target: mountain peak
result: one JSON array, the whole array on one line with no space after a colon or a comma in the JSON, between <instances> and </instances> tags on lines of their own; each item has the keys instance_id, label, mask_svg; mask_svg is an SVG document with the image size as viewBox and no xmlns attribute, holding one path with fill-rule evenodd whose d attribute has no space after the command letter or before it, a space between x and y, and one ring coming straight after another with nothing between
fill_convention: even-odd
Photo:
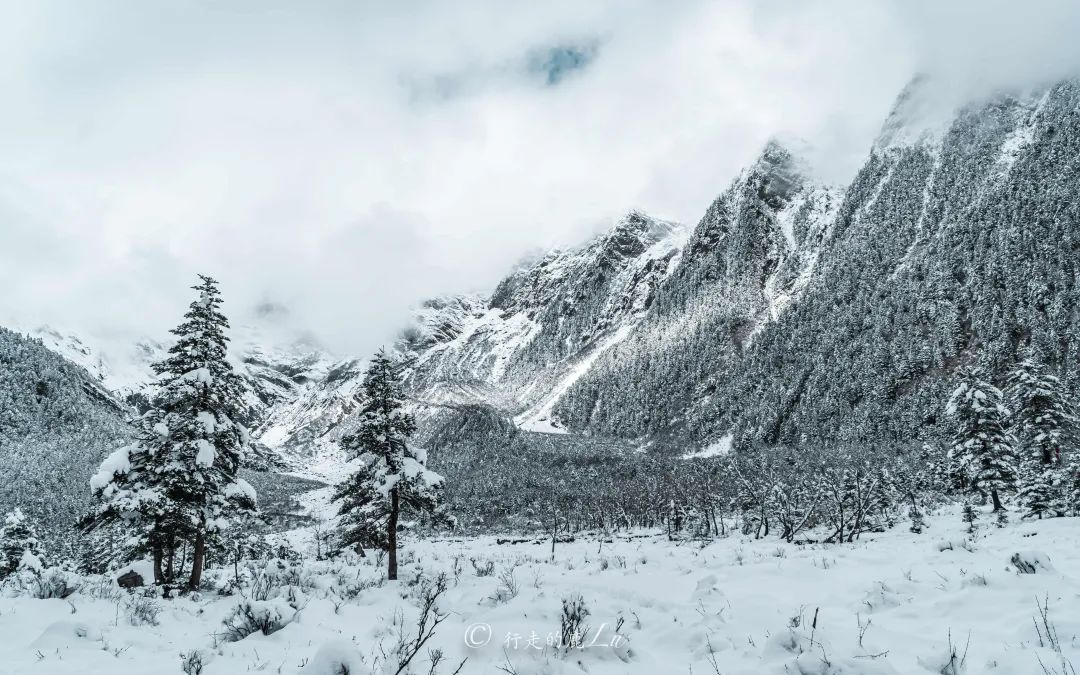
<instances>
[{"instance_id":1,"label":"mountain peak","mask_svg":"<svg viewBox=\"0 0 1080 675\"><path fill-rule=\"evenodd\" d=\"M806 140L792 136L773 136L766 142L757 158L740 176L735 185L751 190L772 209L778 211L785 207L792 199L806 187L823 184L817 178L809 158L812 152L812 147Z\"/></svg>"},{"instance_id":2,"label":"mountain peak","mask_svg":"<svg viewBox=\"0 0 1080 675\"><path fill-rule=\"evenodd\" d=\"M651 242L658 241L668 236L673 232L682 228L680 224L654 217L644 211L636 209L632 209L617 220L605 236L610 237L622 232L632 232L640 235Z\"/></svg>"},{"instance_id":3,"label":"mountain peak","mask_svg":"<svg viewBox=\"0 0 1080 675\"><path fill-rule=\"evenodd\" d=\"M588 244L584 248L598 247L601 258L615 256L621 259L633 258L641 255L651 246L667 238L683 227L679 224L655 218L639 210L634 209L620 217L611 228Z\"/></svg>"},{"instance_id":4,"label":"mountain peak","mask_svg":"<svg viewBox=\"0 0 1080 675\"><path fill-rule=\"evenodd\" d=\"M942 137L955 112L955 106L942 103L947 97L940 96L941 82L925 74L919 74L910 81L899 94L873 146L873 152L877 153L900 148L934 144Z\"/></svg>"}]
</instances>

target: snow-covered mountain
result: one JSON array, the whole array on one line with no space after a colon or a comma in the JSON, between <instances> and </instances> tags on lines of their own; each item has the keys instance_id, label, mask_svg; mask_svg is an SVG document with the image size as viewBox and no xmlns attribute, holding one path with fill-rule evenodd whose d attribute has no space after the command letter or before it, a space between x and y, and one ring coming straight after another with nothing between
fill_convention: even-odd
<instances>
[{"instance_id":1,"label":"snow-covered mountain","mask_svg":"<svg viewBox=\"0 0 1080 675\"><path fill-rule=\"evenodd\" d=\"M941 411L957 366L977 364L998 381L1026 349L1035 351L1076 391L1076 364L1080 358L1080 316L1076 311L1080 242L1080 88L1072 80L1031 92L1004 94L968 104L944 117L935 107L934 81L921 78L903 91L867 161L846 191L813 276L799 301L756 339L696 418L699 438L731 432L766 444L836 443L942 443L951 432Z\"/></svg>"},{"instance_id":2,"label":"snow-covered mountain","mask_svg":"<svg viewBox=\"0 0 1080 675\"><path fill-rule=\"evenodd\" d=\"M230 358L242 380L244 388L245 422L252 426L259 424L277 406L296 399L308 388L326 379L336 360L311 337L288 328L284 308L267 302L246 313L233 323L230 333ZM47 325L25 326L14 324L10 327L16 332L41 341L46 348L85 370L107 390L136 408L142 407L155 377L151 365L167 356L168 342L147 337L132 339L110 335L78 334Z\"/></svg>"},{"instance_id":3,"label":"snow-covered mountain","mask_svg":"<svg viewBox=\"0 0 1080 675\"><path fill-rule=\"evenodd\" d=\"M527 430L561 433L565 430L551 412L563 393L606 351L630 334L651 307L657 289L675 268L689 232L684 227L634 211L617 220L609 230L577 248L549 253L518 265L488 296L464 295L435 298L421 304L394 346L410 363L405 384L426 431L432 431L447 412L474 405L489 406ZM339 460L334 442L346 428L362 384L363 362L348 359L335 365L322 379L290 401L272 409L257 432L261 441L291 458L302 458L307 465L325 466Z\"/></svg>"},{"instance_id":4,"label":"snow-covered mountain","mask_svg":"<svg viewBox=\"0 0 1080 675\"><path fill-rule=\"evenodd\" d=\"M978 361L998 373L1026 346L1036 346L1051 364L1076 362L1080 321L1074 311L1080 212L1078 89L1071 81L1025 94L1005 94L955 110L943 109L930 81L922 77L902 92L864 166L847 188L819 181L799 141L774 140L713 202L693 229L632 211L584 245L531 258L515 267L489 294L439 296L421 304L393 347L408 362L407 391L421 420L423 439L452 437L447 427L517 440L547 433L546 447L599 444L609 449L661 446L673 440L685 453L723 439L792 444L815 438L839 440L935 440L942 388L957 364ZM348 429L362 381L364 358L333 359L313 341L275 329L280 309L267 305L249 319L234 317L233 352L248 388L249 422L259 440L305 471L327 474L342 461L335 441ZM129 398L139 392L163 346L139 340L120 352L89 348L89 339L51 330L35 331L50 349L87 368L104 386Z\"/></svg>"},{"instance_id":5,"label":"snow-covered mountain","mask_svg":"<svg viewBox=\"0 0 1080 675\"><path fill-rule=\"evenodd\" d=\"M519 425L529 430L560 431L562 423L551 413L559 398L601 355L626 338L652 305L657 289L676 267L688 233L684 227L633 211L617 221L610 230L577 249L552 252L511 272L482 304L472 300L466 304L473 311L463 316L451 302L437 312L440 323L449 311L455 314L450 321L460 329L417 353L407 383L419 401L435 404L486 402L516 417ZM431 324L431 317L422 317L423 324Z\"/></svg>"},{"instance_id":6,"label":"snow-covered mountain","mask_svg":"<svg viewBox=\"0 0 1080 675\"><path fill-rule=\"evenodd\" d=\"M596 435L646 438L668 433L683 422L687 411L709 398L763 327L775 320L806 288L832 227L843 191L815 179L802 143L770 141L757 159L711 204L689 238L679 264L657 289L655 302L631 336L606 354L559 401L555 413L573 428Z\"/></svg>"},{"instance_id":7,"label":"snow-covered mountain","mask_svg":"<svg viewBox=\"0 0 1080 675\"><path fill-rule=\"evenodd\" d=\"M82 367L106 388L122 398L126 398L143 390L153 377L151 364L162 357L166 349L160 342L146 338L133 341L100 340L55 328L49 325L26 326L13 323L8 328L25 335L41 340L45 347L74 364Z\"/></svg>"}]
</instances>

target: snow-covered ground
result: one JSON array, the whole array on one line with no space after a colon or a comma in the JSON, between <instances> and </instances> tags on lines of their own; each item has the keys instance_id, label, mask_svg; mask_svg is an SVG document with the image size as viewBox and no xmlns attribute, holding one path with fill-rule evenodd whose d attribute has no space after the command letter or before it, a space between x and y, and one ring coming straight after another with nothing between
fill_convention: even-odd
<instances>
[{"instance_id":1,"label":"snow-covered ground","mask_svg":"<svg viewBox=\"0 0 1080 675\"><path fill-rule=\"evenodd\" d=\"M1061 658L1052 649L1036 604L1045 602L1064 657L1080 665L1080 518L1017 523L998 530L987 517L975 540L966 537L958 511L950 510L930 518L930 528L921 535L909 534L903 526L845 545L796 545L735 535L710 542L672 542L652 533L605 541L593 538L558 544L552 561L550 540L498 544L495 538L411 540L405 545L402 581L380 584L383 572L373 564L307 563L291 589L279 586L269 604L292 621L269 637L257 633L235 642L215 641L223 620L243 598L213 595L160 602L159 625L131 626L127 595L81 592L65 600L0 597L0 673L7 675L42 673L180 674L182 651L202 650L208 661L203 675L255 672L314 674L368 672L380 653L396 643L395 616L411 635L417 617L418 575L448 574L448 587L438 604L448 615L428 645L446 653L445 674L467 657L462 673L589 674L930 673L1033 673L1062 673ZM584 647L565 650L558 646L563 600L579 595L588 611ZM1020 575L1010 560L1016 552L1049 559L1052 570ZM427 649L414 660L414 672L428 673ZM332 669L337 661L351 662L352 670Z\"/></svg>"}]
</instances>

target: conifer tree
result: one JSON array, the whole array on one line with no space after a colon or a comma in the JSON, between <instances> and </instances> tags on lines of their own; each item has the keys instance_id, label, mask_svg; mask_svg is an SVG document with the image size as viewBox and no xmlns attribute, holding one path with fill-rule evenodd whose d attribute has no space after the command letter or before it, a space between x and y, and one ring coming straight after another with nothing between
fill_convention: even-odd
<instances>
[{"instance_id":1,"label":"conifer tree","mask_svg":"<svg viewBox=\"0 0 1080 675\"><path fill-rule=\"evenodd\" d=\"M399 369L384 350L379 350L365 373L364 395L355 432L345 437L341 443L352 458L360 461L357 470L337 488L334 498L341 501L339 512L342 517L341 545L354 547L362 553L365 547L388 550L388 579L397 579L397 529L402 510L443 517L439 504L443 480L441 476L426 469L426 451L411 445L409 440L416 430L415 418L405 410Z\"/></svg>"},{"instance_id":2,"label":"conifer tree","mask_svg":"<svg viewBox=\"0 0 1080 675\"><path fill-rule=\"evenodd\" d=\"M5 516L3 524L0 528L0 581L18 570L21 560L26 552L39 557L42 553L38 538L33 526L18 507Z\"/></svg>"},{"instance_id":3,"label":"conifer tree","mask_svg":"<svg viewBox=\"0 0 1080 675\"><path fill-rule=\"evenodd\" d=\"M91 491L98 501L94 509L80 520L79 526L84 532L94 535L112 530L125 530L129 533L130 551L136 554L150 552L153 558L154 583L158 585L170 583L172 579L171 569L162 567L165 555L174 549L180 529L175 509L171 508L161 476L161 471L169 459L163 442L167 439L167 429L163 426L155 429L148 414L139 419L138 440L132 444L120 447L104 459L97 472L90 480Z\"/></svg>"},{"instance_id":4,"label":"conifer tree","mask_svg":"<svg viewBox=\"0 0 1080 675\"><path fill-rule=\"evenodd\" d=\"M1002 402L1003 392L981 378L979 371L965 367L960 373L960 382L947 403L947 411L956 424L951 452L959 470L967 476L970 482L970 489L982 496L990 498L995 512L1002 510L1001 494L1013 490L1016 484L1014 441L1007 428L1008 412Z\"/></svg>"},{"instance_id":5,"label":"conifer tree","mask_svg":"<svg viewBox=\"0 0 1080 675\"><path fill-rule=\"evenodd\" d=\"M1018 442L1020 485L1018 495L1026 515L1039 518L1062 515L1067 512L1071 486L1068 463L1069 455L1076 438L1077 415L1058 378L1047 372L1043 365L1029 355L1009 375L1008 400L1012 415L1012 428Z\"/></svg>"},{"instance_id":6,"label":"conifer tree","mask_svg":"<svg viewBox=\"0 0 1080 675\"><path fill-rule=\"evenodd\" d=\"M190 542L193 551L189 589L199 588L208 539L228 526L230 517L255 511L255 492L237 473L249 442L246 430L236 421L241 409L241 383L226 358L228 320L220 311L221 299L216 280L200 274L200 283L192 288L199 293L180 325L171 332L178 338L164 360L152 366L159 377L150 408L140 421L139 440L109 455L90 484L101 501L97 512L83 522L89 528L120 520L131 523L144 546L153 552L156 583L171 582L175 552L180 541Z\"/></svg>"}]
</instances>

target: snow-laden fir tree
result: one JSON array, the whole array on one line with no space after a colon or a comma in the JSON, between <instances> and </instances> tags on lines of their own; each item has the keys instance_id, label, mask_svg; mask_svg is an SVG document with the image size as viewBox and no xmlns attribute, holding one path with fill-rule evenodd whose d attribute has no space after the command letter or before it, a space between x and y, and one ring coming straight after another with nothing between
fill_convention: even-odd
<instances>
[{"instance_id":1,"label":"snow-laden fir tree","mask_svg":"<svg viewBox=\"0 0 1080 675\"><path fill-rule=\"evenodd\" d=\"M960 371L960 382L948 401L947 412L954 420L956 427L950 452L958 470L968 477L970 489L982 497L990 497L995 512L1004 509L1000 496L1016 487L1016 465L1013 438L1007 427L1009 414L1002 401L1003 396L1000 390L982 379L979 370L965 368Z\"/></svg>"},{"instance_id":2,"label":"snow-laden fir tree","mask_svg":"<svg viewBox=\"0 0 1080 675\"><path fill-rule=\"evenodd\" d=\"M384 351L380 350L374 357L365 374L363 399L355 432L343 438L342 445L359 464L355 472L337 488L334 498L340 500L341 530L339 537L342 547L354 547L361 552L368 547L388 550L388 579L397 579L397 528L402 511L443 516L440 505L443 478L426 468L426 451L411 445L409 440L416 430L415 418L405 410L399 368Z\"/></svg>"},{"instance_id":3,"label":"snow-laden fir tree","mask_svg":"<svg viewBox=\"0 0 1080 675\"><path fill-rule=\"evenodd\" d=\"M41 557L42 553L38 538L33 526L18 507L5 516L3 524L0 528L0 581L17 571L25 553L28 552L37 557Z\"/></svg>"},{"instance_id":4,"label":"snow-laden fir tree","mask_svg":"<svg viewBox=\"0 0 1080 675\"><path fill-rule=\"evenodd\" d=\"M1058 378L1048 372L1041 363L1030 357L1025 359L1010 373L1007 390L1009 406L1012 412L1012 428L1017 441L1019 460L1019 484L1018 496L1027 516L1040 518L1064 515L1068 510L1072 484L1068 463L1076 436L1077 415Z\"/></svg>"},{"instance_id":5,"label":"snow-laden fir tree","mask_svg":"<svg viewBox=\"0 0 1080 675\"><path fill-rule=\"evenodd\" d=\"M172 583L172 564L167 569L162 565L167 555L171 561L178 540L183 534L177 511L170 502L162 476L165 464L170 460L164 447L168 431L163 426L155 430L147 415L139 421L140 429L137 442L116 449L103 460L97 472L90 480L91 491L98 501L93 510L80 520L81 529L92 536L108 536L108 532L126 532L128 536L122 547L128 558L148 552L153 556L155 584Z\"/></svg>"},{"instance_id":6,"label":"snow-laden fir tree","mask_svg":"<svg viewBox=\"0 0 1080 675\"><path fill-rule=\"evenodd\" d=\"M90 485L100 501L97 511L83 521L90 530L108 523L123 522L129 525L138 542L153 553L156 584L172 582L175 554L181 541L191 544L192 562L188 588L199 588L208 539L228 526L230 518L255 511L255 492L249 484L236 476L249 442L247 431L236 420L241 409L240 381L226 358L228 321L220 310L221 299L216 280L200 275L200 283L192 288L199 293L180 325L171 332L178 338L165 359L153 366L158 378L151 408L141 417L139 440L112 453L102 464Z\"/></svg>"}]
</instances>

